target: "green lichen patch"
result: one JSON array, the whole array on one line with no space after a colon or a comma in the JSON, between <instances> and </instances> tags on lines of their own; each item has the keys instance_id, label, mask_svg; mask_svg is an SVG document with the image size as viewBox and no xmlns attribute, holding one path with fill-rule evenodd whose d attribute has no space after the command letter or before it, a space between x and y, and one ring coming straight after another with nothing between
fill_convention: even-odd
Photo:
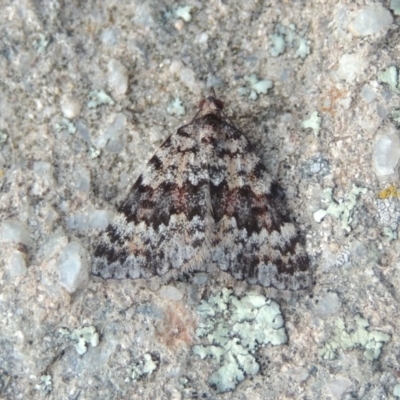
<instances>
[{"instance_id":1,"label":"green lichen patch","mask_svg":"<svg viewBox=\"0 0 400 400\"><path fill-rule=\"evenodd\" d=\"M285 52L286 48L292 48L295 52L294 57L303 59L309 55L311 51L310 41L297 32L296 26L294 24L284 25L280 23L276 25L274 34L269 35L270 43L269 53L273 57L277 57Z\"/></svg>"},{"instance_id":2,"label":"green lichen patch","mask_svg":"<svg viewBox=\"0 0 400 400\"><path fill-rule=\"evenodd\" d=\"M261 80L255 74L251 74L251 75L243 77L247 84L238 89L238 95L243 96L248 95L249 99L253 100L257 100L258 96L261 94L267 94L268 90L273 87L273 82L267 79Z\"/></svg>"},{"instance_id":3,"label":"green lichen patch","mask_svg":"<svg viewBox=\"0 0 400 400\"><path fill-rule=\"evenodd\" d=\"M52 388L52 379L51 375L42 375L40 378L41 383L35 386L37 390L44 392L47 394L51 392Z\"/></svg>"},{"instance_id":4,"label":"green lichen patch","mask_svg":"<svg viewBox=\"0 0 400 400\"><path fill-rule=\"evenodd\" d=\"M192 6L184 6L177 8L175 11L175 16L182 19L182 20L186 22L190 22L192 17L191 14L191 12L193 8Z\"/></svg>"},{"instance_id":5,"label":"green lichen patch","mask_svg":"<svg viewBox=\"0 0 400 400\"><path fill-rule=\"evenodd\" d=\"M131 379L134 381L150 376L158 367L159 363L159 358L158 354L145 353L141 358L136 361L129 371Z\"/></svg>"},{"instance_id":6,"label":"green lichen patch","mask_svg":"<svg viewBox=\"0 0 400 400\"><path fill-rule=\"evenodd\" d=\"M5 143L6 143L8 138L8 134L6 132L2 131L0 131L0 148L2 148Z\"/></svg>"},{"instance_id":7,"label":"green lichen patch","mask_svg":"<svg viewBox=\"0 0 400 400\"><path fill-rule=\"evenodd\" d=\"M225 289L213 295L206 301L202 301L197 310L200 320L196 333L198 337L205 339L205 344L193 346L192 352L202 359L210 358L218 368L208 377L208 382L219 393L231 391L248 375L256 375L259 371L260 367L254 356L254 352L260 347L268 344L279 345L287 342L287 336L284 325L284 321L278 303L261 295L250 293L241 298L234 296L232 290Z\"/></svg>"},{"instance_id":8,"label":"green lichen patch","mask_svg":"<svg viewBox=\"0 0 400 400\"><path fill-rule=\"evenodd\" d=\"M390 66L390 67L384 70L378 72L377 75L378 81L382 83L386 83L394 92L400 92L399 83L399 78L398 69L394 66Z\"/></svg>"},{"instance_id":9,"label":"green lichen patch","mask_svg":"<svg viewBox=\"0 0 400 400\"><path fill-rule=\"evenodd\" d=\"M390 8L396 16L400 16L400 0L391 0L390 4Z\"/></svg>"},{"instance_id":10,"label":"green lichen patch","mask_svg":"<svg viewBox=\"0 0 400 400\"><path fill-rule=\"evenodd\" d=\"M82 355L86 353L88 348L88 345L91 344L91 346L96 347L99 343L99 335L96 331L96 328L93 326L89 326L78 329L73 330L72 333L66 328L62 328L58 331L63 335L68 336L74 343L75 348L79 355Z\"/></svg>"},{"instance_id":11,"label":"green lichen patch","mask_svg":"<svg viewBox=\"0 0 400 400\"><path fill-rule=\"evenodd\" d=\"M69 134L74 135L77 131L76 125L68 119L66 118L62 118L55 126L56 131L59 132L63 130L67 131Z\"/></svg>"},{"instance_id":12,"label":"green lichen patch","mask_svg":"<svg viewBox=\"0 0 400 400\"><path fill-rule=\"evenodd\" d=\"M390 112L390 118L398 125L400 125L400 109L396 108ZM1 141L0 143L1 145Z\"/></svg>"},{"instance_id":13,"label":"green lichen patch","mask_svg":"<svg viewBox=\"0 0 400 400\"><path fill-rule=\"evenodd\" d=\"M110 96L103 90L97 90L89 93L89 100L87 104L88 108L96 108L102 105L114 105L115 103L111 96Z\"/></svg>"},{"instance_id":14,"label":"green lichen patch","mask_svg":"<svg viewBox=\"0 0 400 400\"><path fill-rule=\"evenodd\" d=\"M381 353L383 345L390 340L391 336L381 331L369 329L369 322L358 314L354 318L357 328L350 332L346 331L345 322L341 319L337 320L335 326L332 339L321 349L319 350L319 354L323 359L332 360L336 358L339 349L346 350L351 350L355 348L359 348L364 349L364 355L366 359L370 361L377 360Z\"/></svg>"},{"instance_id":15,"label":"green lichen patch","mask_svg":"<svg viewBox=\"0 0 400 400\"><path fill-rule=\"evenodd\" d=\"M89 155L91 159L95 159L95 158L99 157L100 153L101 155L101 150L96 148L97 147L91 146L89 149Z\"/></svg>"},{"instance_id":16,"label":"green lichen patch","mask_svg":"<svg viewBox=\"0 0 400 400\"><path fill-rule=\"evenodd\" d=\"M301 122L301 127L304 129L308 129L308 128L312 129L316 137L317 135L318 137L321 127L321 122L322 120L317 111L313 111L308 119L306 119Z\"/></svg>"},{"instance_id":17,"label":"green lichen patch","mask_svg":"<svg viewBox=\"0 0 400 400\"><path fill-rule=\"evenodd\" d=\"M37 37L33 40L33 46L39 54L45 54L48 46L50 43L50 38L43 34L44 33L39 33Z\"/></svg>"},{"instance_id":18,"label":"green lichen patch","mask_svg":"<svg viewBox=\"0 0 400 400\"><path fill-rule=\"evenodd\" d=\"M167 112L172 115L175 115L180 116L185 115L186 111L180 98L175 98L167 107Z\"/></svg>"},{"instance_id":19,"label":"green lichen patch","mask_svg":"<svg viewBox=\"0 0 400 400\"><path fill-rule=\"evenodd\" d=\"M338 202L333 199L333 188L328 188L323 191L324 197L324 202L329 205L327 209L323 209L317 210L314 214L314 220L319 224L327 215L331 215L336 218L340 220L343 229L349 232L352 230L350 224L354 218L352 218L353 210L357 203L358 196L367 192L367 188L360 188L353 184L352 190L351 190L346 199L340 199Z\"/></svg>"}]
</instances>

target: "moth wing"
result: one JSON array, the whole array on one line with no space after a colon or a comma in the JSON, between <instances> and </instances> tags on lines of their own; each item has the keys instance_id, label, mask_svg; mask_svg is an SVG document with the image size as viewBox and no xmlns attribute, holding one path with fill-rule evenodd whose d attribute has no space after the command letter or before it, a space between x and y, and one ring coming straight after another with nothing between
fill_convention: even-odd
<instances>
[{"instance_id":1,"label":"moth wing","mask_svg":"<svg viewBox=\"0 0 400 400\"><path fill-rule=\"evenodd\" d=\"M146 170L137 180L126 199L119 208L113 221L100 236L95 248L92 269L93 274L106 278L122 279L127 278L146 278L157 275L167 278L175 276L180 272L193 269L201 269L209 255L210 239L213 222L210 212L209 178L207 168L204 168L204 157L195 132L197 126L190 124L178 129L177 133L168 138L149 161Z\"/></svg>"},{"instance_id":2,"label":"moth wing","mask_svg":"<svg viewBox=\"0 0 400 400\"><path fill-rule=\"evenodd\" d=\"M273 287L279 290L298 290L307 288L311 283L309 261L294 226L280 212L279 197L274 193L272 180L258 156L252 151L247 139L235 128L231 126L229 135L216 145L211 165L220 165L216 171L210 170L211 193L214 218L216 223L216 237L213 247L213 260L222 270L230 273L234 278L267 287Z\"/></svg>"}]
</instances>

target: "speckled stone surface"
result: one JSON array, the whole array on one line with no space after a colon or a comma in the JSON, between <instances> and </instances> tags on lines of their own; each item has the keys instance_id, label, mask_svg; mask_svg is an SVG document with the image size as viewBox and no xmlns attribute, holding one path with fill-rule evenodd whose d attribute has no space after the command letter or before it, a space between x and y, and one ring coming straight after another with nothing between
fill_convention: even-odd
<instances>
[{"instance_id":1,"label":"speckled stone surface","mask_svg":"<svg viewBox=\"0 0 400 400\"><path fill-rule=\"evenodd\" d=\"M0 399L287 399L387 399L399 393L400 375L399 316L400 280L400 190L398 165L400 148L399 1L309 1L227 2L97 1L3 1L0 7ZM229 286L239 302L249 290L268 297L261 289L214 281L204 274L163 284L156 281L104 281L90 275L91 238L107 225L117 204L123 199L155 149L180 126L191 120L202 97L213 87L224 103L227 115L246 134L273 177L282 185L290 214L307 243L307 251L313 261L315 285L309 293L282 298L274 294L283 316L288 341L285 345L261 347L253 354L260 371L243 379L229 392L217 393L208 379L221 366L214 360L202 360L192 350L193 346L211 345L196 334L200 319L197 311L200 303Z\"/></svg>"}]
</instances>

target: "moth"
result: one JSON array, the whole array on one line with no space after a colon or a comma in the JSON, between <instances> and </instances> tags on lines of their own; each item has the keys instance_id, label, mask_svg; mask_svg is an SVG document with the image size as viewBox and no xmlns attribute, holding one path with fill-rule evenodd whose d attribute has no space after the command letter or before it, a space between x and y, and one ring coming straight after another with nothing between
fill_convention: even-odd
<instances>
[{"instance_id":1,"label":"moth","mask_svg":"<svg viewBox=\"0 0 400 400\"><path fill-rule=\"evenodd\" d=\"M240 280L280 290L299 290L308 288L311 284L310 262L294 226L281 211L281 200L275 189L275 184L243 133L228 120L223 111L223 102L211 95L200 103L199 110L191 122L179 128L176 133L168 137L148 162L146 171L137 179L125 201L120 205L113 220L97 240L95 244L92 273L106 279L143 278L159 276L167 280L191 271L205 271L210 264Z\"/></svg>"}]
</instances>

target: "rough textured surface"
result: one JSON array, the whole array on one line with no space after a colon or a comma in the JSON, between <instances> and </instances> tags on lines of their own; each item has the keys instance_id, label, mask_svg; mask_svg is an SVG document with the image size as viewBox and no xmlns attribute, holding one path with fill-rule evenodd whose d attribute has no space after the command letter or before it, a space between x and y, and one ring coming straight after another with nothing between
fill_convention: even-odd
<instances>
[{"instance_id":1,"label":"rough textured surface","mask_svg":"<svg viewBox=\"0 0 400 400\"><path fill-rule=\"evenodd\" d=\"M398 73L400 66L399 6L397 1L304 1L234 2L92 1L22 1L3 1L0 16L0 218L0 397L8 400L49 398L172 399L187 398L256 399L281 398L381 399L399 393L399 384L400 210L398 154L391 151L399 146L400 106ZM249 139L271 178L281 184L283 205L299 234L306 238L306 250L315 269L313 292L279 301L289 341L286 345L261 347L256 353L259 372L238 384L233 391L218 395L208 381L210 374L222 367L194 355L191 348L202 343L196 334L198 304L228 286L240 301L251 288L267 298L270 293L235 281L217 282L204 270L191 281L184 276L168 283L178 291L162 290L156 281L104 280L91 276L72 294L61 285L58 259L68 244L76 241L92 256L89 242L112 221L115 208L123 201L156 149L183 124L189 123L212 85L225 103L228 117ZM72 341L59 332L62 327L72 331L93 326L100 342L79 356ZM323 358L318 351L330 346L336 358ZM354 184L365 192L349 199ZM366 344L352 335L358 331L369 337ZM324 209L324 218L316 223L313 214ZM369 327L361 330L355 321L368 320ZM329 188L329 200L323 193Z\"/></svg>"}]
</instances>

